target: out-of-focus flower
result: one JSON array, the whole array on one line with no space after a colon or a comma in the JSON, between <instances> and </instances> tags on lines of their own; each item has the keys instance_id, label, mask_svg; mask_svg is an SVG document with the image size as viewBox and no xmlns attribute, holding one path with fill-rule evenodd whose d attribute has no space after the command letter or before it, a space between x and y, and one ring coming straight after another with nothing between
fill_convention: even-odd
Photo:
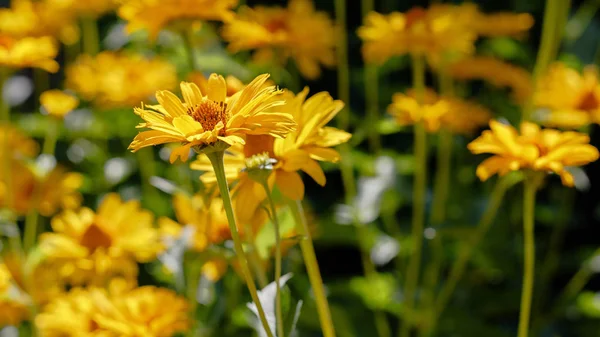
<instances>
[{"instance_id":1,"label":"out-of-focus flower","mask_svg":"<svg viewBox=\"0 0 600 337\"><path fill-rule=\"evenodd\" d=\"M206 20L213 21L230 21L234 16L233 8L237 6L239 0L168 0L164 1L148 0L123 0L121 6L118 11L119 16L123 19L128 22L126 29L129 33L144 29L148 31L153 40L161 30L170 24L176 22L180 24L182 20L188 20L194 22Z\"/></svg>"},{"instance_id":2,"label":"out-of-focus flower","mask_svg":"<svg viewBox=\"0 0 600 337\"><path fill-rule=\"evenodd\" d=\"M582 75L575 70L557 62L551 65L545 75L540 78L537 84L534 99L536 106L549 109L550 113L543 122L550 126L568 128L575 128L592 123L600 123L600 84L598 80L598 72L596 68L591 66L585 68Z\"/></svg>"},{"instance_id":3,"label":"out-of-focus flower","mask_svg":"<svg viewBox=\"0 0 600 337\"><path fill-rule=\"evenodd\" d=\"M442 116L441 121L442 127L453 133L459 134L470 135L487 124L492 117L492 113L485 107L481 105L471 101L454 98L445 98L448 103L448 112Z\"/></svg>"},{"instance_id":4,"label":"out-of-focus flower","mask_svg":"<svg viewBox=\"0 0 600 337\"><path fill-rule=\"evenodd\" d=\"M516 101L522 103L530 97L533 92L531 74L524 69L492 57L482 56L477 56L460 60L452 64L448 68L449 74L456 79L463 80L484 80L495 86L502 87L509 87L512 91Z\"/></svg>"},{"instance_id":5,"label":"out-of-focus flower","mask_svg":"<svg viewBox=\"0 0 600 337\"><path fill-rule=\"evenodd\" d=\"M265 74L257 77L241 91L228 98L225 78L214 73L209 78L208 89L202 93L196 84L182 81L181 86L184 102L171 92L165 90L156 92L156 97L160 105L143 106L134 110L145 122L139 124L138 127L152 129L138 134L129 147L135 152L144 147L167 143L182 143L179 147L172 151L169 161L174 162L178 157L186 161L193 146L196 151L202 151L207 147L221 143L229 145L243 143L245 135L271 135L277 137L283 137L295 128L296 124L289 113L279 112L278 107L285 103L275 97L281 93L273 87L262 88L269 75Z\"/></svg>"},{"instance_id":6,"label":"out-of-focus flower","mask_svg":"<svg viewBox=\"0 0 600 337\"><path fill-rule=\"evenodd\" d=\"M572 131L562 132L552 129L542 129L536 124L529 122L522 122L520 133L511 126L493 120L489 123L491 130L484 131L482 135L468 145L469 150L476 154L489 153L494 155L481 163L477 169L477 176L483 181L495 174L504 175L511 171L522 170L532 170L546 172L554 172L560 176L563 185L574 186L574 177L568 170L569 166L581 166L599 159L599 152L595 147L589 144L589 139L587 135Z\"/></svg>"},{"instance_id":7,"label":"out-of-focus flower","mask_svg":"<svg viewBox=\"0 0 600 337\"><path fill-rule=\"evenodd\" d=\"M105 51L94 57L87 55L80 56L75 63L66 69L66 87L74 91L84 99L92 102L97 106L104 108L125 107L135 105L142 101L146 100L159 89L163 88L170 89L176 86L177 80L175 67L160 59L148 59L140 55L128 55Z\"/></svg>"},{"instance_id":8,"label":"out-of-focus flower","mask_svg":"<svg viewBox=\"0 0 600 337\"><path fill-rule=\"evenodd\" d=\"M64 296L58 298L46 306L36 318L35 323L42 336L52 337L65 336L115 336L134 337L138 336L159 337L169 337L189 329L190 325L188 304L185 299L179 297L171 290L149 286L145 286L130 290L112 291L97 288L83 289L76 288Z\"/></svg>"},{"instance_id":9,"label":"out-of-focus flower","mask_svg":"<svg viewBox=\"0 0 600 337\"><path fill-rule=\"evenodd\" d=\"M11 325L17 326L29 316L29 309L25 298L21 295L21 291L17 287L10 272L3 262L0 262L0 327Z\"/></svg>"},{"instance_id":10,"label":"out-of-focus flower","mask_svg":"<svg viewBox=\"0 0 600 337\"><path fill-rule=\"evenodd\" d=\"M413 125L422 122L428 132L435 132L439 130L442 124L442 119L449 111L449 103L444 99L438 99L436 94L430 90L424 91L423 102L419 102L415 97L416 93L412 90L407 93L397 93L393 95L392 102L388 107L388 113L393 116L398 124L402 126Z\"/></svg>"},{"instance_id":11,"label":"out-of-focus flower","mask_svg":"<svg viewBox=\"0 0 600 337\"><path fill-rule=\"evenodd\" d=\"M38 154L39 150L38 143L33 139L29 137L17 128L9 124L0 124L0 160L2 161L6 158L33 158ZM9 154L6 153L8 149Z\"/></svg>"},{"instance_id":12,"label":"out-of-focus flower","mask_svg":"<svg viewBox=\"0 0 600 337\"><path fill-rule=\"evenodd\" d=\"M476 4L469 3L464 3L458 6L448 5L442 5L440 6L452 7L456 7L463 11L470 13L471 17L470 21L467 24L480 36L488 37L511 36L517 36L529 30L534 25L534 19L530 14L526 13L499 12L489 13L485 13L480 11Z\"/></svg>"},{"instance_id":13,"label":"out-of-focus flower","mask_svg":"<svg viewBox=\"0 0 600 337\"><path fill-rule=\"evenodd\" d=\"M40 96L40 102L42 106L49 115L56 118L62 119L67 114L76 108L79 104L79 100L75 97L64 92L60 90L55 89L43 92Z\"/></svg>"},{"instance_id":14,"label":"out-of-focus flower","mask_svg":"<svg viewBox=\"0 0 600 337\"><path fill-rule=\"evenodd\" d=\"M110 278L120 276L130 280L137 276L137 267L136 262L147 262L155 258L158 252L163 249L157 231L153 226L153 215L148 211L141 209L138 201L123 202L117 194L109 194L103 200L96 213L92 210L84 207L77 211L67 210L53 218L51 223L54 233L45 233L40 236L40 246L48 261L56 263L59 267L57 271L63 278L76 285L87 284L105 285Z\"/></svg>"},{"instance_id":15,"label":"out-of-focus flower","mask_svg":"<svg viewBox=\"0 0 600 337\"><path fill-rule=\"evenodd\" d=\"M196 84L199 88L201 92L207 92L209 83L208 79L204 74L200 72L194 71L189 74L186 81ZM246 86L241 80L231 75L227 75L225 79L227 90L227 97L233 96L237 92L242 90ZM271 86L276 85L269 80L263 86Z\"/></svg>"},{"instance_id":16,"label":"out-of-focus flower","mask_svg":"<svg viewBox=\"0 0 600 337\"><path fill-rule=\"evenodd\" d=\"M229 42L229 49L233 52L244 50L256 50L255 59L260 62L267 62L275 59L275 62L284 62L290 58L294 60L302 75L311 79L317 78L320 74L320 64L330 67L335 65L335 55L334 48L336 44L335 28L332 21L325 12L316 11L311 0L291 0L287 8L276 7L270 8L259 6L252 8L245 7L241 9L237 17L226 24L223 30L223 38Z\"/></svg>"},{"instance_id":17,"label":"out-of-focus flower","mask_svg":"<svg viewBox=\"0 0 600 337\"><path fill-rule=\"evenodd\" d=\"M73 0L46 0L50 6L54 6L62 9L71 11L73 13L79 16L87 17L96 18L109 12L117 8L118 4L118 0L91 0L87 1Z\"/></svg>"},{"instance_id":18,"label":"out-of-focus flower","mask_svg":"<svg viewBox=\"0 0 600 337\"><path fill-rule=\"evenodd\" d=\"M71 44L77 41L79 37L79 30L73 10L56 5L50 0L39 1L21 0L13 0L11 3L11 8L0 9L0 31L15 37L38 37L51 36L55 37L65 44Z\"/></svg>"},{"instance_id":19,"label":"out-of-focus flower","mask_svg":"<svg viewBox=\"0 0 600 337\"><path fill-rule=\"evenodd\" d=\"M17 69L26 68L39 68L53 73L59 70L59 65L54 59L58 53L58 49L55 40L49 36L41 37L30 37L16 38L0 32L0 66Z\"/></svg>"}]
</instances>

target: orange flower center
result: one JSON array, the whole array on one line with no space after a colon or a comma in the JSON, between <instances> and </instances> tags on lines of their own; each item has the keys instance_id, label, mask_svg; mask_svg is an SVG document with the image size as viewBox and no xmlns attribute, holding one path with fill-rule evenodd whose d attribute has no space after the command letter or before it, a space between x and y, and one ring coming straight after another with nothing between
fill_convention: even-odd
<instances>
[{"instance_id":1,"label":"orange flower center","mask_svg":"<svg viewBox=\"0 0 600 337\"><path fill-rule=\"evenodd\" d=\"M0 36L0 47L4 48L5 49L10 49L13 45L15 40L7 36Z\"/></svg>"},{"instance_id":2,"label":"orange flower center","mask_svg":"<svg viewBox=\"0 0 600 337\"><path fill-rule=\"evenodd\" d=\"M110 247L112 243L112 239L108 233L107 233L94 223L88 227L84 233L81 238L80 243L87 248L92 252L99 248L106 248Z\"/></svg>"},{"instance_id":3,"label":"orange flower center","mask_svg":"<svg viewBox=\"0 0 600 337\"><path fill-rule=\"evenodd\" d=\"M287 30L287 24L285 20L281 18L279 19L274 19L269 21L265 26L265 27L269 32L273 33L284 30Z\"/></svg>"},{"instance_id":4,"label":"orange flower center","mask_svg":"<svg viewBox=\"0 0 600 337\"><path fill-rule=\"evenodd\" d=\"M580 109L586 111L590 111L598 109L600 106L600 102L598 98L593 91L588 91L581 99L578 105L578 109Z\"/></svg>"},{"instance_id":5,"label":"orange flower center","mask_svg":"<svg viewBox=\"0 0 600 337\"><path fill-rule=\"evenodd\" d=\"M223 129L219 130L219 135L224 136L228 118L226 108L227 106L225 102L217 102L207 99L192 107L188 108L188 114L195 120L200 123L205 131L213 131L219 122L223 122Z\"/></svg>"},{"instance_id":6,"label":"orange flower center","mask_svg":"<svg viewBox=\"0 0 600 337\"><path fill-rule=\"evenodd\" d=\"M405 15L406 19L406 27L409 28L420 21L423 20L427 13L426 10L420 7L415 7L407 11Z\"/></svg>"},{"instance_id":7,"label":"orange flower center","mask_svg":"<svg viewBox=\"0 0 600 337\"><path fill-rule=\"evenodd\" d=\"M264 153L268 153L270 158L275 158L273 147L275 138L269 135L248 135L246 138L246 143L243 149L245 157L249 158L255 155Z\"/></svg>"}]
</instances>

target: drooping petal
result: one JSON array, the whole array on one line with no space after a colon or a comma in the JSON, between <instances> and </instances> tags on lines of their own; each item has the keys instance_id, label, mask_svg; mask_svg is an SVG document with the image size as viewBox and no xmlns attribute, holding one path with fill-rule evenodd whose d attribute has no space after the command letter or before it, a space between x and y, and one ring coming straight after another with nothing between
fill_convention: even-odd
<instances>
[{"instance_id":1,"label":"drooping petal","mask_svg":"<svg viewBox=\"0 0 600 337\"><path fill-rule=\"evenodd\" d=\"M276 183L283 195L293 200L302 200L304 196L304 185L300 175L296 172L288 172L281 170L277 170L275 174L276 174Z\"/></svg>"}]
</instances>

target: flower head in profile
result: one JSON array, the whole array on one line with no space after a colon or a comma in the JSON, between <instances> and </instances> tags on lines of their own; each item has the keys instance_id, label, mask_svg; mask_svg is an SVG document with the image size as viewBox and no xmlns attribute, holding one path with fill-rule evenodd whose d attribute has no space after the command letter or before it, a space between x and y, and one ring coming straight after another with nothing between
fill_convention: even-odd
<instances>
[{"instance_id":1,"label":"flower head in profile","mask_svg":"<svg viewBox=\"0 0 600 337\"><path fill-rule=\"evenodd\" d=\"M415 91L411 90L407 94L401 93L394 94L392 98L392 102L388 107L388 113L393 116L397 123L402 126L413 125L422 122L428 132L435 132L439 130L442 124L442 119L449 111L449 105L447 101L443 99L438 99L437 95L431 90L425 91L422 98L422 103L417 100Z\"/></svg>"},{"instance_id":2,"label":"flower head in profile","mask_svg":"<svg viewBox=\"0 0 600 337\"><path fill-rule=\"evenodd\" d=\"M184 100L183 102L174 94L169 91L159 91L155 94L160 105L150 105L135 109L135 113L145 120L137 127L152 129L138 134L129 146L134 152L146 146L168 143L182 143L171 154L170 162L174 162L178 157L186 161L192 147L199 152L206 148L220 144L225 147L238 143L244 144L244 137L248 135L269 135L282 138L296 127L293 117L288 113L280 111L276 108L285 102L276 98L281 93L273 87L262 88L269 75L260 75L243 89L232 96L227 98L227 87L224 77L212 73L205 92L200 91L197 85L187 82L181 82L181 89Z\"/></svg>"},{"instance_id":3,"label":"flower head in profile","mask_svg":"<svg viewBox=\"0 0 600 337\"><path fill-rule=\"evenodd\" d=\"M572 131L564 132L552 129L542 129L536 124L529 122L522 122L520 133L511 126L493 120L489 123L491 130L484 131L482 135L468 145L469 150L475 154L489 153L494 155L481 163L477 169L477 176L483 181L495 174L504 175L511 171L522 170L531 170L545 172L552 172L560 176L564 186L574 186L574 176L569 172L568 167L585 165L598 159L599 153L595 147L589 144L590 139L587 135Z\"/></svg>"},{"instance_id":4,"label":"flower head in profile","mask_svg":"<svg viewBox=\"0 0 600 337\"><path fill-rule=\"evenodd\" d=\"M543 122L550 126L566 128L575 128L592 123L600 123L600 84L598 78L598 72L596 68L592 66L586 67L582 74L573 69L568 67L562 63L557 62L551 65L546 73L539 80L536 87L536 92L534 96L535 105L542 108L548 108L550 112Z\"/></svg>"},{"instance_id":5,"label":"flower head in profile","mask_svg":"<svg viewBox=\"0 0 600 337\"><path fill-rule=\"evenodd\" d=\"M123 0L118 11L119 16L127 22L126 30L130 33L143 29L148 31L152 39L156 38L159 32L170 24L184 20L195 21L230 21L234 16L233 8L237 6L239 0L168 0L164 1L146 0Z\"/></svg>"},{"instance_id":6,"label":"flower head in profile","mask_svg":"<svg viewBox=\"0 0 600 337\"><path fill-rule=\"evenodd\" d=\"M226 24L223 30L223 38L229 42L229 49L233 52L244 50L256 50L255 59L260 62L272 61L279 62L286 62L289 58L293 59L303 76L312 79L317 78L320 74L320 64L330 67L335 64L335 56L334 49L336 44L335 29L332 21L325 12L316 11L311 0L291 0L287 8L278 7L270 8L260 6L253 8L243 7L237 17Z\"/></svg>"},{"instance_id":7,"label":"flower head in profile","mask_svg":"<svg viewBox=\"0 0 600 337\"><path fill-rule=\"evenodd\" d=\"M176 86L177 80L175 67L167 62L157 58L150 59L139 55L134 55L105 51L95 56L85 55L79 56L75 62L66 69L66 87L76 92L81 98L93 102L95 106L103 108L128 107L148 99L160 88L170 89Z\"/></svg>"},{"instance_id":8,"label":"flower head in profile","mask_svg":"<svg viewBox=\"0 0 600 337\"><path fill-rule=\"evenodd\" d=\"M56 263L59 267L57 272L72 284L94 284L103 285L112 277L118 276L133 280L137 275L137 267L136 262L147 262L155 258L158 252L163 249L159 241L158 232L153 226L153 215L148 211L141 209L139 201L133 201L123 202L117 194L109 194L104 199L96 212L88 208L82 208L76 211L67 210L53 218L51 223L53 232L40 235L40 246L48 261Z\"/></svg>"},{"instance_id":9,"label":"flower head in profile","mask_svg":"<svg viewBox=\"0 0 600 337\"><path fill-rule=\"evenodd\" d=\"M58 52L58 48L56 42L53 38L47 36L43 37L29 37L17 38L0 32L0 67L6 67L15 69L28 68L39 68L53 73L59 70L59 64L54 60Z\"/></svg>"},{"instance_id":10,"label":"flower head in profile","mask_svg":"<svg viewBox=\"0 0 600 337\"><path fill-rule=\"evenodd\" d=\"M75 97L64 92L60 90L55 89L43 92L40 96L40 102L42 106L49 115L56 118L62 119L67 114L76 108L79 104L79 100Z\"/></svg>"},{"instance_id":11,"label":"flower head in profile","mask_svg":"<svg viewBox=\"0 0 600 337\"><path fill-rule=\"evenodd\" d=\"M9 325L17 326L24 320L28 318L29 314L28 304L26 299L18 288L9 270L3 262L0 262L0 328Z\"/></svg>"},{"instance_id":12,"label":"flower head in profile","mask_svg":"<svg viewBox=\"0 0 600 337\"><path fill-rule=\"evenodd\" d=\"M0 160L4 161L4 158L22 159L27 158L31 159L39 153L39 147L38 143L16 127L10 124L0 124Z\"/></svg>"}]
</instances>

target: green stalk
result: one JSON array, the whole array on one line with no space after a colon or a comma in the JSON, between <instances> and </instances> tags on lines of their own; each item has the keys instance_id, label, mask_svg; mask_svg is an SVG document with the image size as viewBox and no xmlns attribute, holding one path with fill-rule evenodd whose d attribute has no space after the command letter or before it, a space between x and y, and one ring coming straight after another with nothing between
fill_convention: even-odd
<instances>
[{"instance_id":1,"label":"green stalk","mask_svg":"<svg viewBox=\"0 0 600 337\"><path fill-rule=\"evenodd\" d=\"M267 277L264 269L262 266L259 254L258 253L255 242L255 238L251 235L252 231L252 227L249 223L245 223L245 230L248 236L247 244L249 249L247 253L248 260L251 268L254 269L254 272L259 285L262 288L267 287L268 283Z\"/></svg>"},{"instance_id":2,"label":"green stalk","mask_svg":"<svg viewBox=\"0 0 600 337\"><path fill-rule=\"evenodd\" d=\"M50 74L46 71L42 69L38 68L34 68L33 71L34 89L34 93L35 97L39 98L42 93L50 88ZM40 107L39 100L36 103L36 109Z\"/></svg>"},{"instance_id":3,"label":"green stalk","mask_svg":"<svg viewBox=\"0 0 600 337\"><path fill-rule=\"evenodd\" d=\"M3 135L3 140L5 148L3 150L6 156L6 157L2 164L2 173L5 178L5 184L8 192L5 196L5 208L12 210L13 205L12 184L12 174L11 170L12 156L12 149L10 148L8 134ZM1 94L3 91L4 85L10 74L8 69L0 68L0 119L5 126L10 127L11 120L10 111L10 107L7 102L5 102Z\"/></svg>"},{"instance_id":4,"label":"green stalk","mask_svg":"<svg viewBox=\"0 0 600 337\"><path fill-rule=\"evenodd\" d=\"M558 298L556 307L559 308L567 303L579 294L595 273L590 267L589 260L586 260L581 266L580 268L567 284L563 290ZM592 255L592 257L600 255L600 248Z\"/></svg>"},{"instance_id":5,"label":"green stalk","mask_svg":"<svg viewBox=\"0 0 600 337\"><path fill-rule=\"evenodd\" d=\"M156 174L156 166L153 147L148 147L150 148L140 150L136 152L138 159L142 190L142 195L151 196L146 200L151 200L153 201L160 200L160 195L157 189L150 183L151 177Z\"/></svg>"},{"instance_id":6,"label":"green stalk","mask_svg":"<svg viewBox=\"0 0 600 337\"><path fill-rule=\"evenodd\" d=\"M226 177L224 163L224 150L219 150L206 153L214 169L218 186L220 191L233 240L236 254L238 258L241 269L251 296L253 301L256 305L260 320L265 331L268 337L274 337L270 328L264 311L259 299L257 289L248 266L248 263L243 248L241 239L237 230L235 217Z\"/></svg>"},{"instance_id":7,"label":"green stalk","mask_svg":"<svg viewBox=\"0 0 600 337\"><path fill-rule=\"evenodd\" d=\"M87 17L81 18L82 31L82 35L83 53L91 55L95 55L99 52L100 48L99 36L98 25L97 21L92 17Z\"/></svg>"},{"instance_id":8,"label":"green stalk","mask_svg":"<svg viewBox=\"0 0 600 337\"><path fill-rule=\"evenodd\" d=\"M519 323L518 332L518 337L527 337L529 334L529 325L534 283L535 261L535 239L534 234L535 212L535 198L537 186L530 178L525 181L523 200L523 215L524 237L524 271Z\"/></svg>"},{"instance_id":9,"label":"green stalk","mask_svg":"<svg viewBox=\"0 0 600 337\"><path fill-rule=\"evenodd\" d=\"M378 67L374 64L365 64L364 68L365 88L365 95L367 119L367 131L369 148L372 153L378 154L381 150L381 141L377 126L380 117L379 114L379 91L378 84L379 80L378 75ZM374 0L361 0L362 17L364 17L370 12L374 11Z\"/></svg>"},{"instance_id":10,"label":"green stalk","mask_svg":"<svg viewBox=\"0 0 600 337\"><path fill-rule=\"evenodd\" d=\"M337 120L339 129L348 130L350 126L350 111L348 105L350 101L350 77L348 57L347 37L346 32L347 24L346 19L347 13L346 4L346 0L335 0L334 4L335 8L335 16L338 32L337 41L339 42L336 47L337 59L338 98L343 101L346 105L338 114Z\"/></svg>"},{"instance_id":11,"label":"green stalk","mask_svg":"<svg viewBox=\"0 0 600 337\"><path fill-rule=\"evenodd\" d=\"M415 294L418 284L420 269L423 239L423 233L425 217L425 200L427 173L427 135L423 122L418 122L414 128L414 146L415 166L413 190L412 227L411 237L413 242L412 251L406 271L406 281L404 289L405 307L405 322L399 330L399 336L404 337L409 337L412 324L413 314L415 299ZM425 64L423 56L413 55L412 60L413 80L418 102L423 102L425 90Z\"/></svg>"},{"instance_id":12,"label":"green stalk","mask_svg":"<svg viewBox=\"0 0 600 337\"><path fill-rule=\"evenodd\" d=\"M186 54L188 59L189 66L192 72L196 69L195 61L194 46L192 33L191 29L190 32L181 32L182 39L183 39L186 50Z\"/></svg>"},{"instance_id":13,"label":"green stalk","mask_svg":"<svg viewBox=\"0 0 600 337\"><path fill-rule=\"evenodd\" d=\"M315 253L314 247L302 206L301 201L290 201L289 203L295 222L295 228L298 234L303 238L299 243L311 285L314 295L321 327L324 337L335 337L335 332L330 310L324 288L323 283Z\"/></svg>"}]
</instances>

